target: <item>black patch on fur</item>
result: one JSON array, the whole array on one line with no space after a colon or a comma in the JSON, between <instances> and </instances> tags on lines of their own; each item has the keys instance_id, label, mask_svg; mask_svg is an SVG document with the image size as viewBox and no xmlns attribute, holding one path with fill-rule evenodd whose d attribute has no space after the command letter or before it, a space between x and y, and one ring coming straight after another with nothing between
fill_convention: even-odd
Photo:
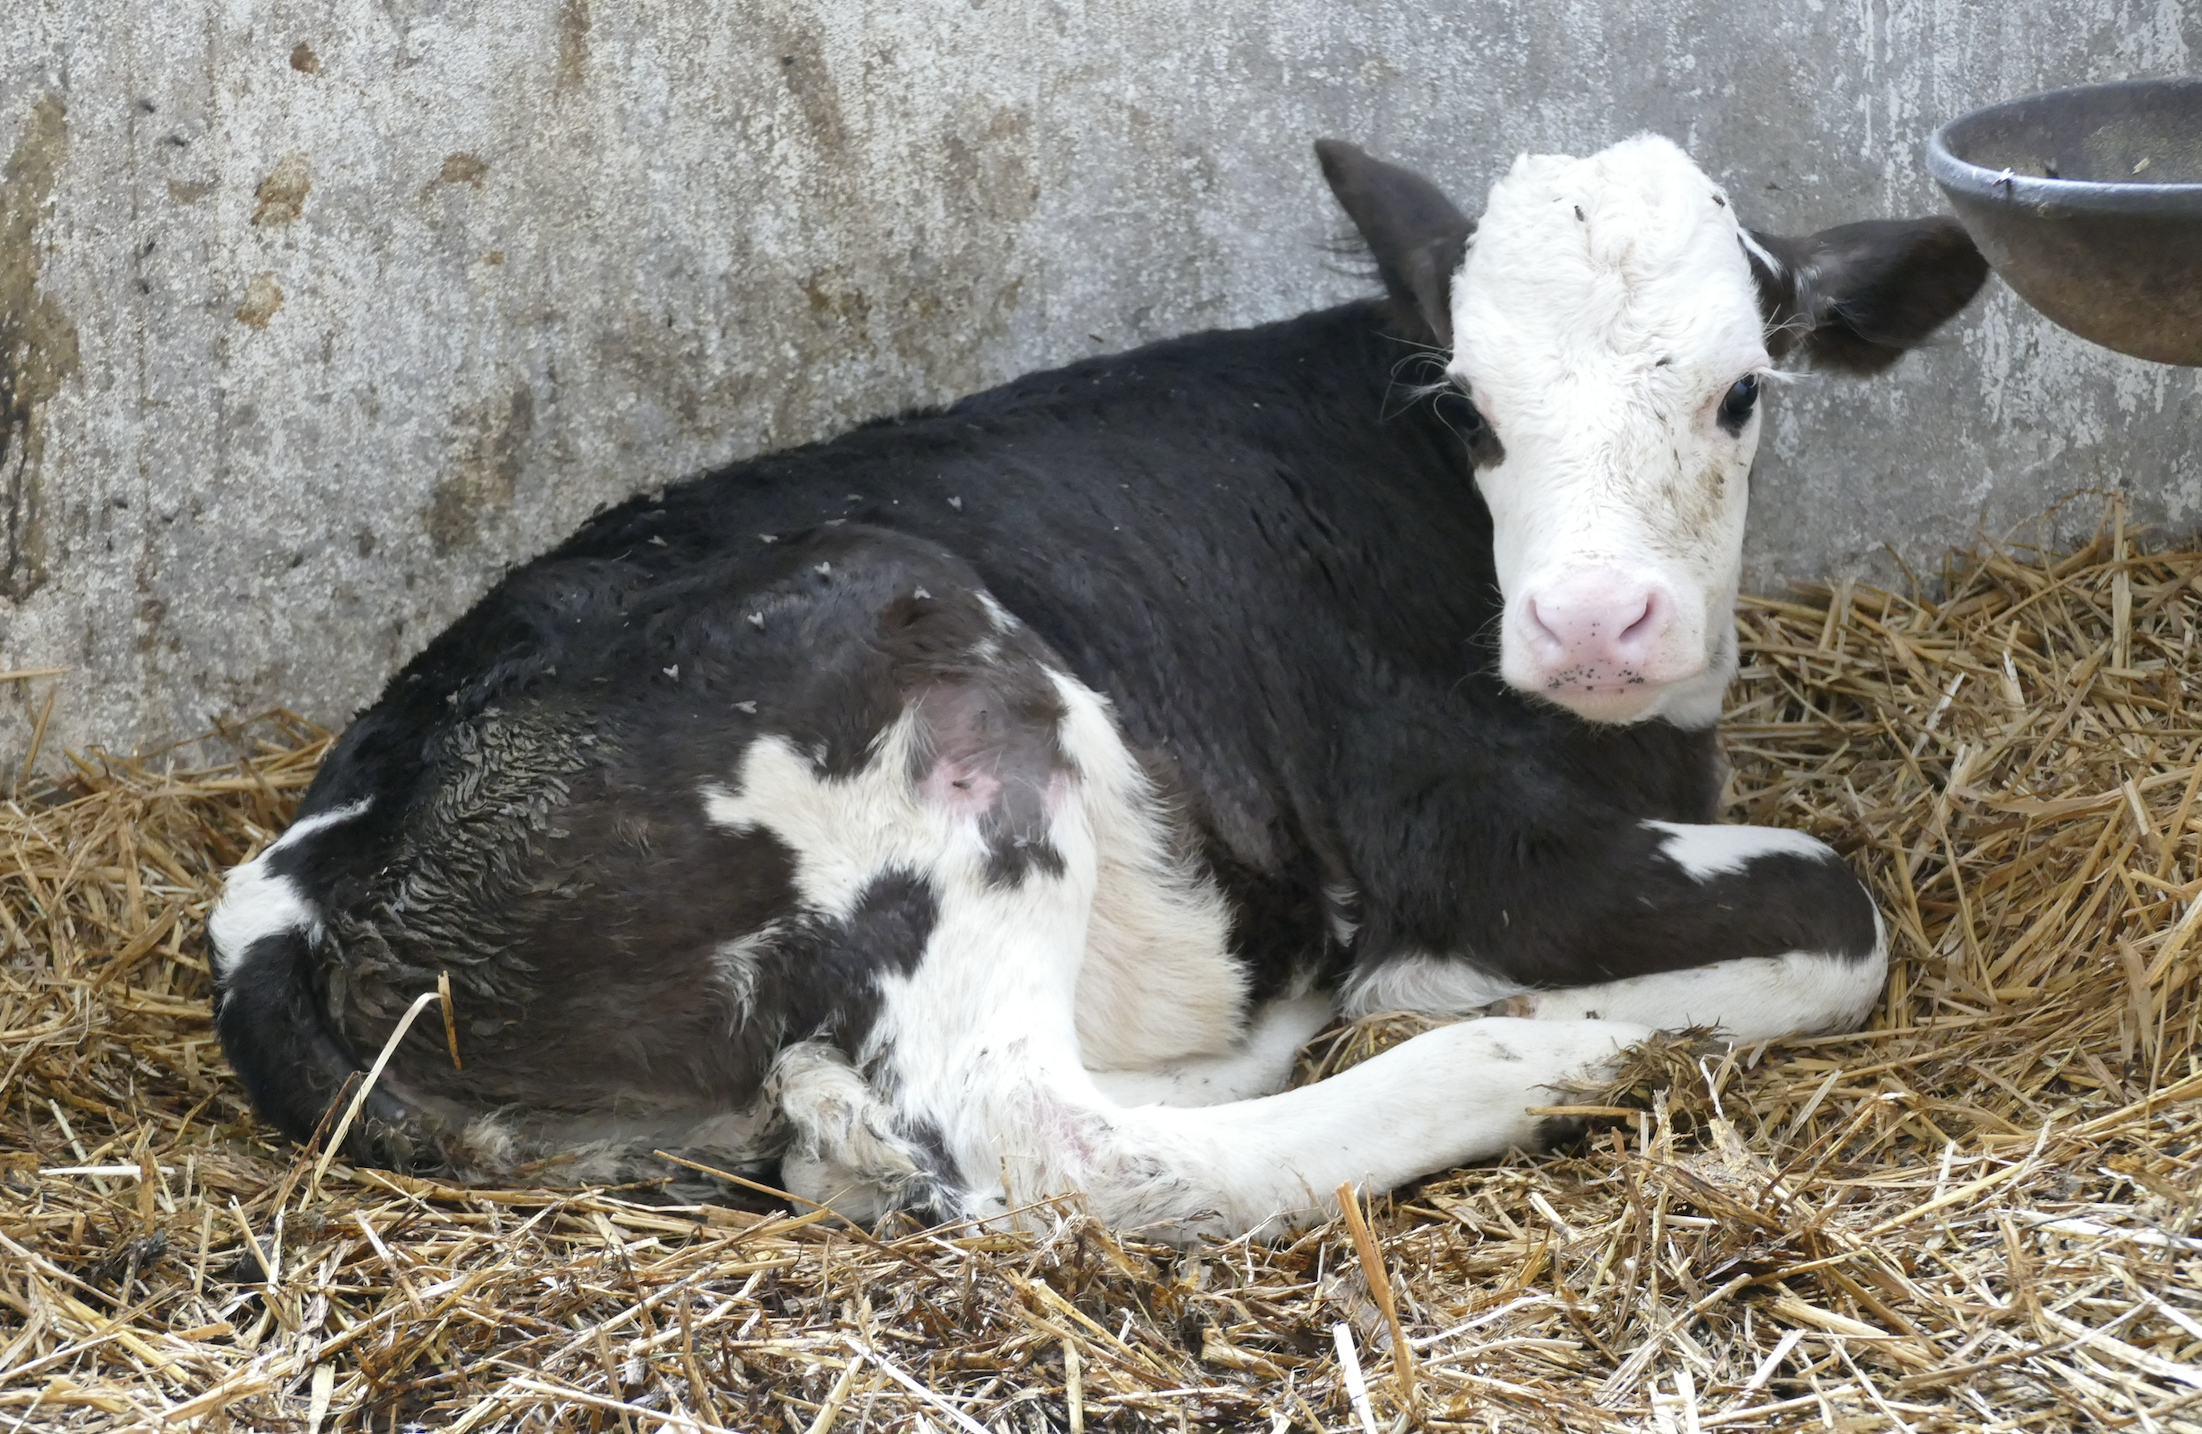
<instances>
[{"instance_id":1,"label":"black patch on fur","mask_svg":"<svg viewBox=\"0 0 2202 1434\"><path fill-rule=\"evenodd\" d=\"M918 1169L898 1191L898 1207L925 1225L937 1225L969 1215L968 1187L946 1146L945 1139L938 1127L927 1121L907 1122L901 1134L917 1158Z\"/></svg>"},{"instance_id":2,"label":"black patch on fur","mask_svg":"<svg viewBox=\"0 0 2202 1434\"><path fill-rule=\"evenodd\" d=\"M1767 851L1748 858L1742 871L1712 873L1701 879L1692 877L1663 850L1666 833L1651 832L1661 860L1701 890L1700 904L1720 916L1705 921L1710 939L1732 939L1736 957L1806 951L1823 953L1854 962L1871 958L1881 941L1872 900L1864 887L1839 858L1810 856L1790 851ZM1660 898L1639 894L1639 903Z\"/></svg>"},{"instance_id":3,"label":"black patch on fur","mask_svg":"<svg viewBox=\"0 0 2202 1434\"><path fill-rule=\"evenodd\" d=\"M1635 820L1590 813L1580 794L1571 801L1516 788L1508 822L1493 825L1497 843L1453 850L1454 907L1425 913L1431 927L1454 934L1457 944L1439 947L1417 941L1412 930L1369 931L1368 939L1392 953L1452 949L1486 972L1534 988L1568 988L1704 965L1711 961L1815 951L1855 962L1871 957L1878 943L1871 896L1842 861L1776 851L1753 857L1742 871L1695 878L1662 850L1669 834ZM1379 904L1370 927L1395 921L1402 901Z\"/></svg>"},{"instance_id":4,"label":"black patch on fur","mask_svg":"<svg viewBox=\"0 0 2202 1434\"><path fill-rule=\"evenodd\" d=\"M891 871L872 880L845 921L808 920L784 944L776 946L763 974L770 978L758 998L759 1018L801 1038L832 1040L852 1061L858 1059L877 1016L886 978L909 976L917 968L938 917L937 901L927 882L907 872Z\"/></svg>"}]
</instances>

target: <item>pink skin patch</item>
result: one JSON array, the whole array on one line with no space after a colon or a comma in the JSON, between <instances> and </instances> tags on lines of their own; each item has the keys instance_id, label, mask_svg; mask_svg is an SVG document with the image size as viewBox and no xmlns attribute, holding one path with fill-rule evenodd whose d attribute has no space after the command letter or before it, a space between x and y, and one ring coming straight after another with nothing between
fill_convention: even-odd
<instances>
[{"instance_id":1,"label":"pink skin patch","mask_svg":"<svg viewBox=\"0 0 2202 1434\"><path fill-rule=\"evenodd\" d=\"M920 780L918 789L922 798L960 816L977 817L993 807L1003 790L1003 781L989 768L988 755L938 759ZM1043 799L1043 810L1051 815L1059 809L1070 792L1069 776L1058 772L1050 776Z\"/></svg>"},{"instance_id":2,"label":"pink skin patch","mask_svg":"<svg viewBox=\"0 0 2202 1434\"><path fill-rule=\"evenodd\" d=\"M999 695L982 684L941 683L922 693L917 700L933 757L917 781L920 798L961 817L995 816L1018 824L1043 813L1052 814L1069 793L1063 772L1048 770L1053 765L1051 734L1010 717ZM1039 813L1032 811L1032 797L1039 796Z\"/></svg>"},{"instance_id":3,"label":"pink skin patch","mask_svg":"<svg viewBox=\"0 0 2202 1434\"><path fill-rule=\"evenodd\" d=\"M944 758L935 762L919 782L919 792L925 800L960 816L978 817L993 807L1002 790L1002 781L976 756L956 758Z\"/></svg>"},{"instance_id":4,"label":"pink skin patch","mask_svg":"<svg viewBox=\"0 0 2202 1434\"><path fill-rule=\"evenodd\" d=\"M1105 1117L1090 1109L1063 1101L1045 1082L1036 1080L1020 1084L1014 1095L1023 1107L1022 1120L1024 1128L1043 1134L1048 1147L1064 1153L1078 1166L1088 1166L1102 1153L1115 1153L1109 1138L1112 1129ZM1024 1042L1015 1042L1003 1054L1019 1061L1029 1060Z\"/></svg>"}]
</instances>

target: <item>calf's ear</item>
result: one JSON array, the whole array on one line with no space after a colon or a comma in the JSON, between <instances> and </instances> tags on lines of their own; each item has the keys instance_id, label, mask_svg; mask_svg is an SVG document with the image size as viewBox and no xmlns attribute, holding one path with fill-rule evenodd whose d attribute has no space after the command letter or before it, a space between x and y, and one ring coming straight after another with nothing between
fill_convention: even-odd
<instances>
[{"instance_id":1,"label":"calf's ear","mask_svg":"<svg viewBox=\"0 0 2202 1434\"><path fill-rule=\"evenodd\" d=\"M1451 346L1450 283L1461 264L1475 222L1464 217L1435 185L1410 170L1375 159L1356 146L1339 140L1319 139L1314 146L1325 177L1333 193L1370 248L1391 299L1405 318L1419 322L1432 342L1449 350Z\"/></svg>"},{"instance_id":2,"label":"calf's ear","mask_svg":"<svg viewBox=\"0 0 2202 1434\"><path fill-rule=\"evenodd\" d=\"M1867 221L1840 226L1798 239L1751 232L1745 245L1766 321L1768 350L1777 361L1796 355L1815 365L1858 374L1879 373L1964 308L1985 281L1989 267L1956 219L1939 216L1924 219Z\"/></svg>"}]
</instances>

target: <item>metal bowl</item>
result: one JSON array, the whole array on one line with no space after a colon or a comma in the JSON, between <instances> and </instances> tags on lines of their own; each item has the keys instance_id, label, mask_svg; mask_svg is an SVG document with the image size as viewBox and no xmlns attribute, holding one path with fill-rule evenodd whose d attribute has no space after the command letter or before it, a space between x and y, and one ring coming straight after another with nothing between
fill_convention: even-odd
<instances>
[{"instance_id":1,"label":"metal bowl","mask_svg":"<svg viewBox=\"0 0 2202 1434\"><path fill-rule=\"evenodd\" d=\"M2130 355L2170 364L2202 365L2202 76L2098 85L2055 91L1978 110L1943 126L1928 142L1925 162L1983 255L2018 294L2047 317L2085 338Z\"/></svg>"}]
</instances>

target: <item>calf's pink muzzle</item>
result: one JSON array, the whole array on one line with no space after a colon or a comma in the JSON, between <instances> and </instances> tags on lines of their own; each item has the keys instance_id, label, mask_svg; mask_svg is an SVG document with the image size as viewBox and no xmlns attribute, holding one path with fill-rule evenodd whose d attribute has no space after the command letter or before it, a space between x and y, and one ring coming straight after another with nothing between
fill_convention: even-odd
<instances>
[{"instance_id":1,"label":"calf's pink muzzle","mask_svg":"<svg viewBox=\"0 0 2202 1434\"><path fill-rule=\"evenodd\" d=\"M1510 609L1505 678L1516 687L1536 692L1593 720L1628 720L1650 704L1665 686L1702 674L1708 664L1701 628L1668 585L1653 576L1608 565L1575 568L1553 580L1533 585Z\"/></svg>"}]
</instances>

